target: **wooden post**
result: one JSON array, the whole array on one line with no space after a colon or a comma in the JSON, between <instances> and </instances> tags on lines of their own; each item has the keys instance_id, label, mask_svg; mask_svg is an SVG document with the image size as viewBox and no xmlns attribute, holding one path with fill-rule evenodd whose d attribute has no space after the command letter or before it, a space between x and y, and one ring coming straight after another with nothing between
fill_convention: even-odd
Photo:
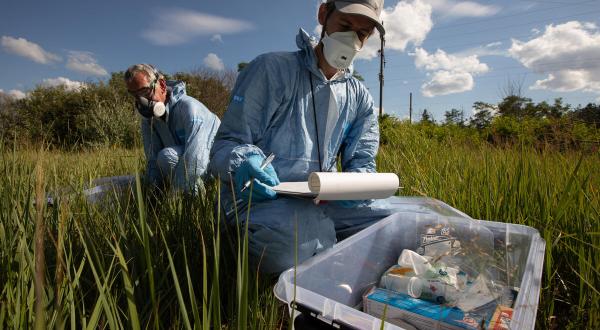
<instances>
[{"instance_id":1,"label":"wooden post","mask_svg":"<svg viewBox=\"0 0 600 330\"><path fill-rule=\"evenodd\" d=\"M412 92L410 93L409 108L409 123L413 124L412 123L412 109L413 111L412 104Z\"/></svg>"}]
</instances>

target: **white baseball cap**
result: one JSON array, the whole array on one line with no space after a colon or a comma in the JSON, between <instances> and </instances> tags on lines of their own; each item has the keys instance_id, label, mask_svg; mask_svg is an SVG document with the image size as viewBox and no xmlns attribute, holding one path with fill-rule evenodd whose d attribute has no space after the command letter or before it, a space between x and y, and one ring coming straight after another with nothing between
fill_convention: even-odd
<instances>
[{"instance_id":1,"label":"white baseball cap","mask_svg":"<svg viewBox=\"0 0 600 330\"><path fill-rule=\"evenodd\" d=\"M334 3L337 10L343 13L348 14L353 14L365 16L375 22L377 28L381 35L385 35L385 30L380 19L380 15L384 4L384 0L327 0L326 3Z\"/></svg>"}]
</instances>

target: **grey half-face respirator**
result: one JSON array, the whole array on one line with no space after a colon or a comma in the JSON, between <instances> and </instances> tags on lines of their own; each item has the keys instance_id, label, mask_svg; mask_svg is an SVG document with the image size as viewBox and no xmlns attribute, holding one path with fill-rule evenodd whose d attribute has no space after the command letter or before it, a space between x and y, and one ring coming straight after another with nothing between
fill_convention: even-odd
<instances>
[{"instance_id":1,"label":"grey half-face respirator","mask_svg":"<svg viewBox=\"0 0 600 330\"><path fill-rule=\"evenodd\" d=\"M165 115L166 111L166 107L164 103L155 101L151 99L148 99L144 97L137 97L136 99L135 106L137 110L143 117L148 118L156 117L159 118Z\"/></svg>"}]
</instances>

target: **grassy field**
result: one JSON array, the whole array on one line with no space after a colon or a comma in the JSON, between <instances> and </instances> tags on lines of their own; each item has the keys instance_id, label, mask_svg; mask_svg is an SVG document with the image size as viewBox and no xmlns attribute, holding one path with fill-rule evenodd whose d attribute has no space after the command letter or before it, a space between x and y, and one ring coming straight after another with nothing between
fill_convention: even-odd
<instances>
[{"instance_id":1,"label":"grassy field","mask_svg":"<svg viewBox=\"0 0 600 330\"><path fill-rule=\"evenodd\" d=\"M248 268L243 228L234 231L218 225L220 218L213 211L219 185L209 184L205 197L193 199L182 196L166 196L140 191L112 207L88 205L76 195L54 207L44 207L43 195L62 187L79 189L98 177L135 173L143 169L143 155L140 150L104 149L87 153L48 152L2 148L0 152L0 280L1 289L0 328L153 328L157 327L214 329L287 328L287 310L273 298L272 287L276 279L257 276ZM481 141L461 138L437 140L422 130L405 125L383 129L383 142L378 161L378 170L398 173L404 187L400 194L435 197L476 218L523 224L537 228L547 243L542 289L537 320L537 328L596 329L600 326L600 156L597 151L582 152L543 150L522 146L492 147Z\"/></svg>"}]
</instances>

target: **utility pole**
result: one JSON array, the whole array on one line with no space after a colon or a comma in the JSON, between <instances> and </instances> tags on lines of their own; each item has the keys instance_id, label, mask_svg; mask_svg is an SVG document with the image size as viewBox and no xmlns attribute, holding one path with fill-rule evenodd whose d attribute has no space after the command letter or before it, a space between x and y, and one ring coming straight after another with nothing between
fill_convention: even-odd
<instances>
[{"instance_id":1,"label":"utility pole","mask_svg":"<svg viewBox=\"0 0 600 330\"><path fill-rule=\"evenodd\" d=\"M412 124L412 109L413 111L412 104L412 92L410 93L409 108L409 123Z\"/></svg>"},{"instance_id":2,"label":"utility pole","mask_svg":"<svg viewBox=\"0 0 600 330\"><path fill-rule=\"evenodd\" d=\"M380 49L380 65L379 80L380 84L379 97L379 117L381 118L383 115L383 95L384 77L383 72L385 64L384 50L385 42L385 37L384 35L380 33L381 44ZM383 21L382 24L383 26Z\"/></svg>"}]
</instances>

